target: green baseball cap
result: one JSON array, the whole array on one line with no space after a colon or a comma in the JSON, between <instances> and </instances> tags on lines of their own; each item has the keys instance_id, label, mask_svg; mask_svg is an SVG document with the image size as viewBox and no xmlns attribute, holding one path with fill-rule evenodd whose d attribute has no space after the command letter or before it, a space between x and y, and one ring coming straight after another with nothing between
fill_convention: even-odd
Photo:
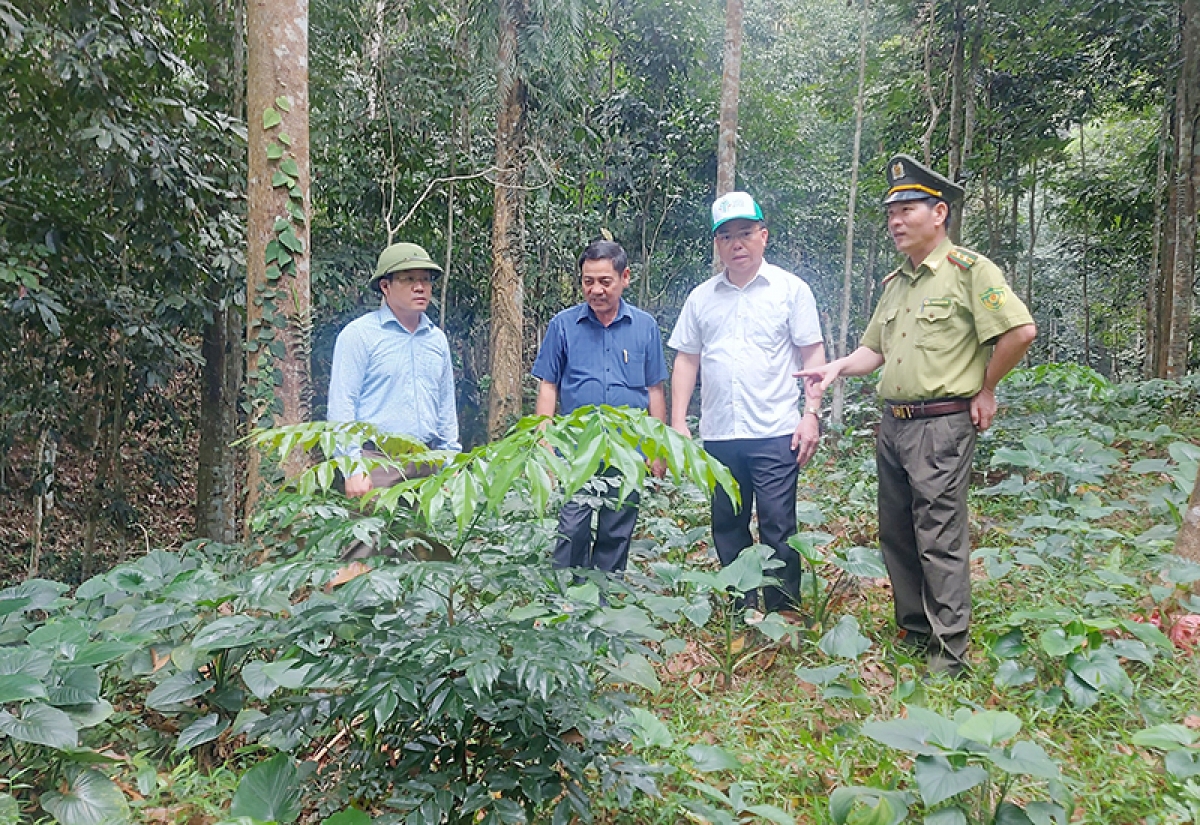
<instances>
[{"instance_id":1,"label":"green baseball cap","mask_svg":"<svg viewBox=\"0 0 1200 825\"><path fill-rule=\"evenodd\" d=\"M401 271L420 269L430 271L435 277L443 273L442 269L421 246L410 243L403 242L389 245L380 255L374 272L369 281L367 286L374 288L380 279L389 274Z\"/></svg>"}]
</instances>

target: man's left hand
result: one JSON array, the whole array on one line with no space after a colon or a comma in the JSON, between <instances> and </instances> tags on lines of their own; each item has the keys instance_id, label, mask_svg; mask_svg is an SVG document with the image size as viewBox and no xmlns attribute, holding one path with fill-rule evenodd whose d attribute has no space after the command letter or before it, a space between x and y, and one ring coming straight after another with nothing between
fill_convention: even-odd
<instances>
[{"instance_id":1,"label":"man's left hand","mask_svg":"<svg viewBox=\"0 0 1200 825\"><path fill-rule=\"evenodd\" d=\"M815 415L803 414L791 441L791 449L794 451L798 450L797 463L799 467L805 466L815 454L820 440L820 423Z\"/></svg>"},{"instance_id":2,"label":"man's left hand","mask_svg":"<svg viewBox=\"0 0 1200 825\"><path fill-rule=\"evenodd\" d=\"M993 390L984 387L971 401L970 412L972 421L978 432L982 433L990 427L995 416L997 408L996 398Z\"/></svg>"}]
</instances>

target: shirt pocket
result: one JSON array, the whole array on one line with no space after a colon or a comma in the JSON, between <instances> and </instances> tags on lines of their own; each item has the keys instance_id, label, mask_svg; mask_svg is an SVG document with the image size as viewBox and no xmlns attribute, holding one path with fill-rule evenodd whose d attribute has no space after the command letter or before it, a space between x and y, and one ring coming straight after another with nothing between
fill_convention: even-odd
<instances>
[{"instance_id":1,"label":"shirt pocket","mask_svg":"<svg viewBox=\"0 0 1200 825\"><path fill-rule=\"evenodd\" d=\"M889 354L893 348L895 335L898 325L896 321L898 312L898 308L891 308L883 314L880 329L880 338L883 349L882 351L885 356Z\"/></svg>"},{"instance_id":2,"label":"shirt pocket","mask_svg":"<svg viewBox=\"0 0 1200 825\"><path fill-rule=\"evenodd\" d=\"M918 324L917 347L926 350L943 350L954 346L960 327L956 322L957 303L950 299L946 304L926 305L922 307L917 319Z\"/></svg>"},{"instance_id":3,"label":"shirt pocket","mask_svg":"<svg viewBox=\"0 0 1200 825\"><path fill-rule=\"evenodd\" d=\"M625 378L626 386L633 388L646 388L646 354L644 349L630 349L625 351L627 357L623 365L623 373Z\"/></svg>"},{"instance_id":4,"label":"shirt pocket","mask_svg":"<svg viewBox=\"0 0 1200 825\"><path fill-rule=\"evenodd\" d=\"M764 350L771 350L775 348L782 342L791 342L788 327L788 312L786 307L773 305L772 306L756 307L753 311L745 320L746 338Z\"/></svg>"}]
</instances>

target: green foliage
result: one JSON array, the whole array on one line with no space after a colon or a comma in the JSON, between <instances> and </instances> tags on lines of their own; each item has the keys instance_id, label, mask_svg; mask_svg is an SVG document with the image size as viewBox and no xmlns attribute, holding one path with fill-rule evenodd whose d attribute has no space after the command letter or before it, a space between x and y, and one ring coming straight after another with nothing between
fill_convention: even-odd
<instances>
[{"instance_id":1,"label":"green foliage","mask_svg":"<svg viewBox=\"0 0 1200 825\"><path fill-rule=\"evenodd\" d=\"M918 706L907 707L907 718L868 722L862 726L862 735L886 746L914 755L912 778L926 812L926 823L1034 821L1054 822L1065 825L1070 806L1058 763L1039 745L1024 739L1007 744L1022 730L1020 718L1006 711L957 711L952 720ZM831 809L835 822L866 821L901 821L904 809L897 798L866 788L848 788L831 798ZM1046 800L1030 801L1030 780L1046 783L1048 796ZM1019 778L1024 778L1019 797L1012 796ZM865 799L865 806L856 809L855 801ZM850 819L855 814L869 819Z\"/></svg>"}]
</instances>

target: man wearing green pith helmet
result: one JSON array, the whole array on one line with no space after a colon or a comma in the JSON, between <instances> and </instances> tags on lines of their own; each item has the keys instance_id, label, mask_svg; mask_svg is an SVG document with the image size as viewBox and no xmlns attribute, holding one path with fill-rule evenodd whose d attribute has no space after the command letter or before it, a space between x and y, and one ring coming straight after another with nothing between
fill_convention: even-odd
<instances>
[{"instance_id":1,"label":"man wearing green pith helmet","mask_svg":"<svg viewBox=\"0 0 1200 825\"><path fill-rule=\"evenodd\" d=\"M460 451L452 362L446 335L426 316L434 280L443 271L422 247L411 243L396 243L385 248L367 285L383 298L380 308L353 321L339 333L334 350L326 416L330 421L371 423L384 432L407 435L436 450ZM348 477L345 486L347 496L362 495L377 487L393 484L400 479L400 470L382 468Z\"/></svg>"},{"instance_id":2,"label":"man wearing green pith helmet","mask_svg":"<svg viewBox=\"0 0 1200 825\"><path fill-rule=\"evenodd\" d=\"M963 188L906 155L896 155L887 167L888 190L884 200L889 234L905 261L884 280L883 293L857 350L822 367L800 371L807 387L821 393L839 375L866 375L882 367L878 388L885 404L877 440L878 502L880 544L892 584L896 625L903 641L927 649L930 672L958 674L966 668L971 613L967 495L977 433L987 430L996 414L995 386L1023 357L1037 333L1030 312L1010 289L998 267L984 256L950 243L947 228L951 203L963 197Z\"/></svg>"}]
</instances>

